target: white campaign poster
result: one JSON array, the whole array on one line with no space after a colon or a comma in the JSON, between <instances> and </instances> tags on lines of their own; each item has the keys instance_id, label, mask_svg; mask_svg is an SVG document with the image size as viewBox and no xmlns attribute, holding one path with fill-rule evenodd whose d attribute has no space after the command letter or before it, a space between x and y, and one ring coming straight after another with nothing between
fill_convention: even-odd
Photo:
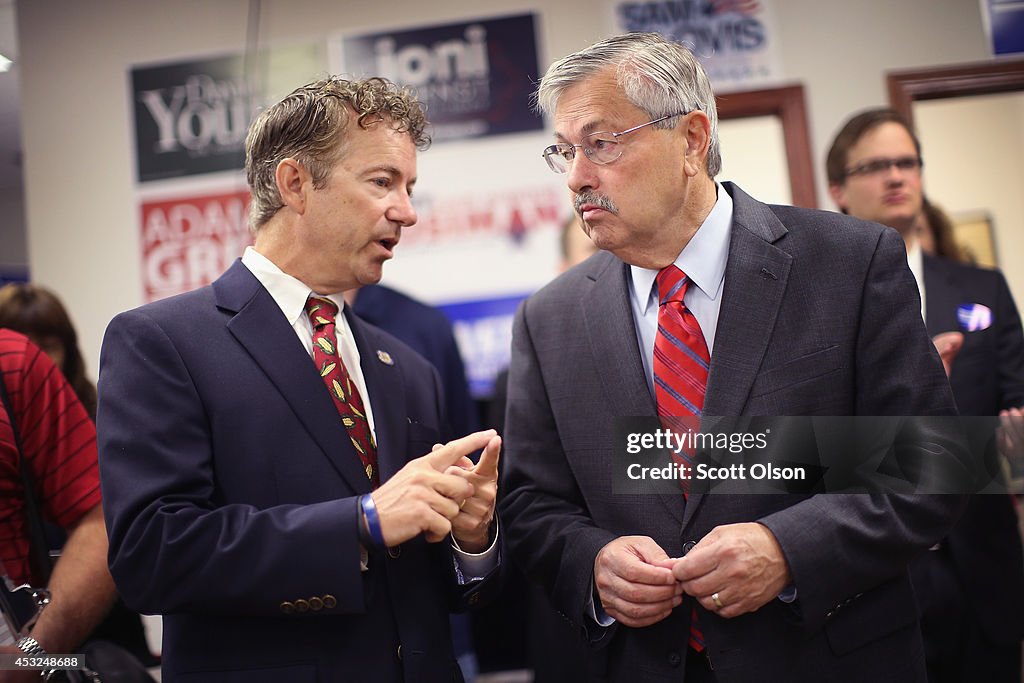
<instances>
[{"instance_id":1,"label":"white campaign poster","mask_svg":"<svg viewBox=\"0 0 1024 683\"><path fill-rule=\"evenodd\" d=\"M656 32L691 49L704 67L716 91L743 88L776 80L782 75L775 45L778 34L771 0L628 0L614 4L615 26L621 32Z\"/></svg>"}]
</instances>

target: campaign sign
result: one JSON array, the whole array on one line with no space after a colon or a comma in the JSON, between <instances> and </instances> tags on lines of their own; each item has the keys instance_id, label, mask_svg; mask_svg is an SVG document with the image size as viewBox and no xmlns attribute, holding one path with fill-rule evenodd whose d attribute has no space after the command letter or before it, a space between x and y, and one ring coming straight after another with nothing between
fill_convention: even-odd
<instances>
[{"instance_id":1,"label":"campaign sign","mask_svg":"<svg viewBox=\"0 0 1024 683\"><path fill-rule=\"evenodd\" d=\"M243 190L223 194L196 196L145 202L141 206L142 248L142 268L145 302L189 291L208 284L221 275L252 241L247 223L248 217L249 191Z\"/></svg>"},{"instance_id":2,"label":"campaign sign","mask_svg":"<svg viewBox=\"0 0 1024 683\"><path fill-rule=\"evenodd\" d=\"M513 296L486 300L471 301L438 306L451 321L458 346L465 364L467 377L473 397L481 400L493 397L495 376L509 365L513 318L517 308L527 294Z\"/></svg>"},{"instance_id":3,"label":"campaign sign","mask_svg":"<svg viewBox=\"0 0 1024 683\"><path fill-rule=\"evenodd\" d=\"M24 283L29 281L29 272L27 266L13 265L0 265L0 287L7 284L14 283Z\"/></svg>"},{"instance_id":4,"label":"campaign sign","mask_svg":"<svg viewBox=\"0 0 1024 683\"><path fill-rule=\"evenodd\" d=\"M224 57L133 69L131 74L137 157L137 177L140 182L242 168L244 164L244 142L248 126L262 99L247 85L243 75L243 56Z\"/></svg>"},{"instance_id":5,"label":"campaign sign","mask_svg":"<svg viewBox=\"0 0 1024 683\"><path fill-rule=\"evenodd\" d=\"M987 9L990 28L993 55L1014 54L1024 52L1024 4L1016 0L988 0Z\"/></svg>"},{"instance_id":6,"label":"campaign sign","mask_svg":"<svg viewBox=\"0 0 1024 683\"><path fill-rule=\"evenodd\" d=\"M342 38L338 71L357 77L381 76L415 90L421 102L426 104L428 117L433 125L432 136L435 141L462 139L543 129L543 120L531 111L529 104L539 74L534 13L363 35Z\"/></svg>"},{"instance_id":7,"label":"campaign sign","mask_svg":"<svg viewBox=\"0 0 1024 683\"><path fill-rule=\"evenodd\" d=\"M615 5L616 23L621 32L656 32L668 39L686 45L699 60L715 86L726 84L743 84L777 78L780 72L774 42L776 34L770 0L629 0Z\"/></svg>"}]
</instances>

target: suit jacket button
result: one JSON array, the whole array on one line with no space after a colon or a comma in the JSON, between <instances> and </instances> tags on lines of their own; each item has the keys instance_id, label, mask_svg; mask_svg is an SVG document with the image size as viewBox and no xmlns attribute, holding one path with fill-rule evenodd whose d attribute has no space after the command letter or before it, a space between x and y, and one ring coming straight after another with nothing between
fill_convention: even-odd
<instances>
[{"instance_id":1,"label":"suit jacket button","mask_svg":"<svg viewBox=\"0 0 1024 683\"><path fill-rule=\"evenodd\" d=\"M329 594L323 595L323 606L327 609L334 609L337 605L337 601L334 595Z\"/></svg>"},{"instance_id":2,"label":"suit jacket button","mask_svg":"<svg viewBox=\"0 0 1024 683\"><path fill-rule=\"evenodd\" d=\"M392 559L398 559L401 555L401 545L393 547L388 547L387 552L388 556Z\"/></svg>"},{"instance_id":3,"label":"suit jacket button","mask_svg":"<svg viewBox=\"0 0 1024 683\"><path fill-rule=\"evenodd\" d=\"M324 601L319 597L315 597L310 598L308 602L311 610L315 611L319 611L323 609L324 605Z\"/></svg>"},{"instance_id":4,"label":"suit jacket button","mask_svg":"<svg viewBox=\"0 0 1024 683\"><path fill-rule=\"evenodd\" d=\"M682 555L685 556L689 552L696 546L697 542L692 540L685 542L682 547Z\"/></svg>"},{"instance_id":5,"label":"suit jacket button","mask_svg":"<svg viewBox=\"0 0 1024 683\"><path fill-rule=\"evenodd\" d=\"M282 612L286 614L293 614L295 611L295 606L292 602L284 601L279 606Z\"/></svg>"},{"instance_id":6,"label":"suit jacket button","mask_svg":"<svg viewBox=\"0 0 1024 683\"><path fill-rule=\"evenodd\" d=\"M682 661L682 656L676 651L671 651L668 656L668 662L671 667L679 667Z\"/></svg>"},{"instance_id":7,"label":"suit jacket button","mask_svg":"<svg viewBox=\"0 0 1024 683\"><path fill-rule=\"evenodd\" d=\"M397 657L400 661L402 658L402 647L400 644L397 648Z\"/></svg>"},{"instance_id":8,"label":"suit jacket button","mask_svg":"<svg viewBox=\"0 0 1024 683\"><path fill-rule=\"evenodd\" d=\"M309 611L310 605L308 601L301 599L295 601L294 606L296 611L300 613L304 613Z\"/></svg>"}]
</instances>

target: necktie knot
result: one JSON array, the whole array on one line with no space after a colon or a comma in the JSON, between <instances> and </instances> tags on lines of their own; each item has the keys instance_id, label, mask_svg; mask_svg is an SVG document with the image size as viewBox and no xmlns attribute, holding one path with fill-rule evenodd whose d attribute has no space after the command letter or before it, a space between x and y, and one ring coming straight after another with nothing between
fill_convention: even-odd
<instances>
[{"instance_id":1,"label":"necktie knot","mask_svg":"<svg viewBox=\"0 0 1024 683\"><path fill-rule=\"evenodd\" d=\"M310 296L306 302L305 311L310 320L314 330L320 329L328 325L334 325L336 321L336 317L339 311L338 306L330 300L314 296Z\"/></svg>"},{"instance_id":2,"label":"necktie knot","mask_svg":"<svg viewBox=\"0 0 1024 683\"><path fill-rule=\"evenodd\" d=\"M656 278L658 287L659 305L663 305L670 301L675 301L682 302L689 282L688 277L675 264L671 264L660 270Z\"/></svg>"}]
</instances>

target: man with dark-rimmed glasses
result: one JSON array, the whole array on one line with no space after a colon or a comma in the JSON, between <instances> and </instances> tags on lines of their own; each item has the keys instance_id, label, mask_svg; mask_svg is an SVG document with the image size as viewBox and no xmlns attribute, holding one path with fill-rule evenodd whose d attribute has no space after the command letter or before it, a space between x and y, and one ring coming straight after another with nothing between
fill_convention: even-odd
<instances>
[{"instance_id":1,"label":"man with dark-rimmed glasses","mask_svg":"<svg viewBox=\"0 0 1024 683\"><path fill-rule=\"evenodd\" d=\"M612 427L623 416L652 418L664 425L719 416L954 414L948 387L913 300L913 282L896 232L840 215L758 203L733 184L714 180L721 169L715 98L705 73L688 50L653 33L612 37L553 63L539 84L537 104L552 120L556 142L542 152L550 169L565 175L572 203L599 252L531 297L516 313L506 428L507 465L501 506L511 552L530 578L543 586L557 609L597 648L580 680L807 681L924 680L924 664L906 563L945 534L960 505L956 497L707 494L693 491L640 495L615 491L622 448ZM683 453L699 462L701 451Z\"/></svg>"},{"instance_id":2,"label":"man with dark-rimmed glasses","mask_svg":"<svg viewBox=\"0 0 1024 683\"><path fill-rule=\"evenodd\" d=\"M947 365L953 394L961 416L991 416L994 430L997 413L1002 424L995 440L1004 456L1014 456L1024 431L1024 340L1019 314L1002 272L979 268L924 253L916 230L923 208L922 145L903 117L892 109L875 108L859 112L843 124L830 149L825 163L832 197L843 213L891 226L903 235L908 261L920 291L924 321ZM930 683L957 683L983 680L992 683L1019 683L1021 679L1021 646L1024 635L1024 557L1014 502L1007 495L976 495L971 498L963 515L947 537L911 565L921 619ZM978 437L987 441L993 433L982 430ZM978 590L997 598L978 598Z\"/></svg>"}]
</instances>

